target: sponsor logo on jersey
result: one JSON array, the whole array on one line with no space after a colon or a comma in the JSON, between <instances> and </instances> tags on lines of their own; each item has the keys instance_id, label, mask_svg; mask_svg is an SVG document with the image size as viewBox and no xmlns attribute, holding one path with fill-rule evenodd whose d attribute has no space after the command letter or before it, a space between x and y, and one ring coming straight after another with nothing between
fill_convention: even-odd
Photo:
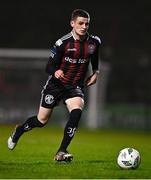
<instances>
[{"instance_id":1,"label":"sponsor logo on jersey","mask_svg":"<svg viewBox=\"0 0 151 180\"><path fill-rule=\"evenodd\" d=\"M67 51L77 51L77 49L75 48L71 48L67 49Z\"/></svg>"},{"instance_id":2,"label":"sponsor logo on jersey","mask_svg":"<svg viewBox=\"0 0 151 180\"><path fill-rule=\"evenodd\" d=\"M65 57L65 61L75 64L76 63L83 64L87 62L89 60L87 59L74 59L69 57Z\"/></svg>"},{"instance_id":3,"label":"sponsor logo on jersey","mask_svg":"<svg viewBox=\"0 0 151 180\"><path fill-rule=\"evenodd\" d=\"M54 102L54 97L53 96L48 94L48 95L45 96L45 102L46 104L50 104Z\"/></svg>"}]
</instances>

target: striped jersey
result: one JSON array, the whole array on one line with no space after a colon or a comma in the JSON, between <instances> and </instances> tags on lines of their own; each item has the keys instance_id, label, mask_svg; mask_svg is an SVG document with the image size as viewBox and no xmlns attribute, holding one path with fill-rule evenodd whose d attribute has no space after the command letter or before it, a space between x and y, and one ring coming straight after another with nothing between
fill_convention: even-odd
<instances>
[{"instance_id":1,"label":"striped jersey","mask_svg":"<svg viewBox=\"0 0 151 180\"><path fill-rule=\"evenodd\" d=\"M61 69L64 73L64 78L60 79L61 83L64 85L82 86L87 72L89 63L91 63L92 67L93 72L94 71L98 70L99 58L99 51L100 39L96 36L92 36L87 33L84 39L82 40L76 40L72 32L69 33L58 40L56 42L50 50L50 56L49 61L54 61L55 66L55 70Z\"/></svg>"}]
</instances>

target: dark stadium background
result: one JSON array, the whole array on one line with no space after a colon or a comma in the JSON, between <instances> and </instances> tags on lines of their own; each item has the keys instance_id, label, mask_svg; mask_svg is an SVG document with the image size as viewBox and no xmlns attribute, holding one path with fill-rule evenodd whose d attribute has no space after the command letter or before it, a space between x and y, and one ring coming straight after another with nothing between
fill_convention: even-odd
<instances>
[{"instance_id":1,"label":"dark stadium background","mask_svg":"<svg viewBox=\"0 0 151 180\"><path fill-rule=\"evenodd\" d=\"M151 129L150 117L151 89L150 76L151 78L151 44L150 46L151 38L151 1L147 0L117 1L101 1L97 0L89 1L74 0L68 1L14 1L9 1L1 1L0 6L0 48L39 49L49 49L51 42L55 41L56 39L70 31L69 23L72 10L76 8L82 8L88 11L91 16L90 33L97 35L102 39L101 53L100 51L102 62L108 63L111 68L106 93L106 104L128 104L135 105L136 109L140 104L144 113L143 120L146 119L146 129Z\"/></svg>"}]
</instances>

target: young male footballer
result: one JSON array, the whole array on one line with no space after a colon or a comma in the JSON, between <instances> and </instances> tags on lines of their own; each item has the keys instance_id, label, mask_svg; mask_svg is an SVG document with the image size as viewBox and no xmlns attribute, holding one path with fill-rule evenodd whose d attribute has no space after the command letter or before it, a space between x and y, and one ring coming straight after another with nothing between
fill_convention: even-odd
<instances>
[{"instance_id":1,"label":"young male footballer","mask_svg":"<svg viewBox=\"0 0 151 180\"><path fill-rule=\"evenodd\" d=\"M58 105L61 100L63 100L69 112L69 118L66 124L62 141L58 150L53 160L60 161L70 161L74 158L72 154L68 153L67 148L72 140L77 129L84 105L84 93L83 89L84 85L90 86L96 83L99 72L98 65L99 67L99 53L100 39L96 36L89 35L88 30L90 21L90 17L88 12L84 10L80 9L75 9L72 13L70 24L72 29L70 32L59 39L50 50L50 55L48 63L46 67L46 71L49 75L48 79L42 91L41 100L38 115L28 118L22 125L17 125L8 140L8 149L13 150L17 144L19 139L23 133L31 130L36 127L42 127L46 125L51 116L54 107ZM90 62L92 69L92 74L86 79L86 75L88 68Z\"/></svg>"}]
</instances>

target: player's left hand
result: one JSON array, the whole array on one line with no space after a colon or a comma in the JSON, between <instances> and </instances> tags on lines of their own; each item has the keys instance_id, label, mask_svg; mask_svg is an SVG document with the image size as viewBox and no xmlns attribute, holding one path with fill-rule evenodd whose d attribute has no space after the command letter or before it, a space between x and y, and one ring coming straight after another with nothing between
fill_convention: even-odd
<instances>
[{"instance_id":1,"label":"player's left hand","mask_svg":"<svg viewBox=\"0 0 151 180\"><path fill-rule=\"evenodd\" d=\"M95 73L93 74L87 78L86 82L86 86L90 86L96 83L97 79L97 76L99 76Z\"/></svg>"}]
</instances>

